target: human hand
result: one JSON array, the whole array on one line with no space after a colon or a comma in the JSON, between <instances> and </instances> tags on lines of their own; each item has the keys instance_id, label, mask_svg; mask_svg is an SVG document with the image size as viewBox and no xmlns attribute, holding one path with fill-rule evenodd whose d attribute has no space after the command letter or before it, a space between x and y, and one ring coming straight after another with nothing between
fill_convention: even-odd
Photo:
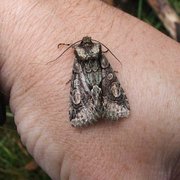
<instances>
[{"instance_id":1,"label":"human hand","mask_svg":"<svg viewBox=\"0 0 180 180\"><path fill-rule=\"evenodd\" d=\"M126 14L99 1L82 1L78 0L64 1L34 1L24 0L12 1L0 0L0 15L1 29L0 33L1 71L1 81L5 92L10 95L10 105L15 117L16 124L23 143L41 167L49 174L52 179L102 179L153 179L170 179L180 155L180 133L178 92L179 88L179 66L180 49L177 43L140 21ZM69 51L56 61L52 63L48 63L62 53L64 49L56 49L60 41L70 43L81 39L87 35L91 36L107 45L122 62L122 67L116 60L108 59L114 68L119 71L117 75L129 99L131 108L131 115L128 119L120 120L114 123L103 121L87 128L77 130L69 125L68 118L69 85L65 83L70 79L73 61L73 51Z\"/></svg>"}]
</instances>

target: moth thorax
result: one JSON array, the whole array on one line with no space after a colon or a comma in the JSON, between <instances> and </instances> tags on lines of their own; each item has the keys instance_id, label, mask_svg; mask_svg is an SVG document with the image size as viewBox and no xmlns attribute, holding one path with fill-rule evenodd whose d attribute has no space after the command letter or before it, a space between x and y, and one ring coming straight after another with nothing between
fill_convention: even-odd
<instances>
[{"instance_id":1,"label":"moth thorax","mask_svg":"<svg viewBox=\"0 0 180 180\"><path fill-rule=\"evenodd\" d=\"M98 59L100 57L101 53L101 49L99 44L93 44L95 45L88 47L90 46L86 47L87 46L83 47L79 47L79 46L75 48L75 53L78 60L86 61L89 60Z\"/></svg>"}]
</instances>

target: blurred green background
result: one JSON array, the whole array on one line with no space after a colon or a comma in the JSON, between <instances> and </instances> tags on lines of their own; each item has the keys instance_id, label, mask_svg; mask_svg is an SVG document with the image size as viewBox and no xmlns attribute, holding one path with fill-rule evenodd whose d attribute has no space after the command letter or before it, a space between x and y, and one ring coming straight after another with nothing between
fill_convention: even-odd
<instances>
[{"instance_id":1,"label":"blurred green background","mask_svg":"<svg viewBox=\"0 0 180 180\"><path fill-rule=\"evenodd\" d=\"M27 180L25 179L32 180L46 180L50 179L36 164L21 143L18 135L16 129L16 127L13 121L13 116L7 107L7 123L2 127L0 127L0 180ZM163 32L168 35L168 33L164 27L162 23L158 18L156 14L148 4L145 0L141 0L137 1L132 0L126 1L129 3L120 3L121 1L116 0L116 5L121 8L125 11L129 13L150 24L159 30ZM180 0L168 0L177 13L180 16Z\"/></svg>"}]
</instances>

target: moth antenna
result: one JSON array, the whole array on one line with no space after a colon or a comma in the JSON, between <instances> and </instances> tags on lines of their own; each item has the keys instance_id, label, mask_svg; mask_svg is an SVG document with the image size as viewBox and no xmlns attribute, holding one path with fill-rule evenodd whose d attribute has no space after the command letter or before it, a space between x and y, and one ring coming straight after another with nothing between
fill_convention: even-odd
<instances>
[{"instance_id":1,"label":"moth antenna","mask_svg":"<svg viewBox=\"0 0 180 180\"><path fill-rule=\"evenodd\" d=\"M99 43L105 47L112 55L118 62L122 65L121 61L117 58L114 54L107 46L100 42L96 40L92 39L94 41Z\"/></svg>"},{"instance_id":2,"label":"moth antenna","mask_svg":"<svg viewBox=\"0 0 180 180\"><path fill-rule=\"evenodd\" d=\"M62 45L70 46L72 44L60 43L57 45L57 49L58 48Z\"/></svg>"},{"instance_id":3,"label":"moth antenna","mask_svg":"<svg viewBox=\"0 0 180 180\"><path fill-rule=\"evenodd\" d=\"M47 64L51 63L55 61L61 57L64 53L76 44L82 41L83 40L80 40L76 41L76 42L72 44L60 43L57 45L58 49L61 45L65 45L70 46L66 48L58 57L53 60L49 61Z\"/></svg>"}]
</instances>

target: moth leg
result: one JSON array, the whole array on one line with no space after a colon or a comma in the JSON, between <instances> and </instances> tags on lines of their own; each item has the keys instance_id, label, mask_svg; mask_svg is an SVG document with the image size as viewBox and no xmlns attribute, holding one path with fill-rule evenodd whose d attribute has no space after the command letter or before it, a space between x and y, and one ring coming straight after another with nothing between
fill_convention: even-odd
<instances>
[{"instance_id":1,"label":"moth leg","mask_svg":"<svg viewBox=\"0 0 180 180\"><path fill-rule=\"evenodd\" d=\"M70 83L71 81L71 79L67 81L66 84L66 85Z\"/></svg>"},{"instance_id":2,"label":"moth leg","mask_svg":"<svg viewBox=\"0 0 180 180\"><path fill-rule=\"evenodd\" d=\"M102 53L106 53L110 50L108 49L104 50L106 51L102 51Z\"/></svg>"}]
</instances>

